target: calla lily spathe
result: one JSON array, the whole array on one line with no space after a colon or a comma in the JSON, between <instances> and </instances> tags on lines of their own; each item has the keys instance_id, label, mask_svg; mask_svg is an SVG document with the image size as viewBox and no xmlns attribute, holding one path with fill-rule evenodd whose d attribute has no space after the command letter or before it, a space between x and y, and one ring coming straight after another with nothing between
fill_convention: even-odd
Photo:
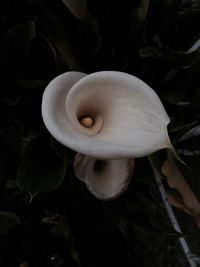
<instances>
[{"instance_id":1,"label":"calla lily spathe","mask_svg":"<svg viewBox=\"0 0 200 267\"><path fill-rule=\"evenodd\" d=\"M74 168L76 177L80 179L81 181L85 183L89 191L97 198L104 200L109 200L115 198L121 194L128 186L131 179L134 166L134 159L121 159L105 160L101 160L89 157L78 153L75 157L74 164Z\"/></svg>"},{"instance_id":2,"label":"calla lily spathe","mask_svg":"<svg viewBox=\"0 0 200 267\"><path fill-rule=\"evenodd\" d=\"M135 158L145 156L163 148L172 148L168 135L167 126L170 120L160 100L154 91L146 83L134 76L125 73L112 71L103 71L87 75L79 72L69 72L62 74L54 79L47 87L44 93L42 103L42 115L46 126L50 133L62 144L82 154L99 159L108 159ZM83 126L79 121L85 117L91 117L94 122L92 126L88 128Z\"/></svg>"}]
</instances>

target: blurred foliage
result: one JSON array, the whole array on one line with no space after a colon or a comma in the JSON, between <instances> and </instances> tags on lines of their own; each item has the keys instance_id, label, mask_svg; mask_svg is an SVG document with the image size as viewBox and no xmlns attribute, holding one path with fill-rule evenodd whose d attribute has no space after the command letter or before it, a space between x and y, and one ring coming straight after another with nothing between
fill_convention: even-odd
<instances>
[{"instance_id":1,"label":"blurred foliage","mask_svg":"<svg viewBox=\"0 0 200 267\"><path fill-rule=\"evenodd\" d=\"M137 0L88 0L87 5L93 20L85 21L74 17L61 0L7 0L0 3L0 128L0 266L32 266L72 267L81 266L93 267L104 266L144 266L153 267L188 266L178 243L179 233L174 232L160 198L149 163L145 158L137 159L132 182L122 196L115 200L102 202L92 197L83 184L74 177L73 168L74 152L57 143L48 133L41 118L41 103L43 91L48 83L56 76L66 71L73 70L89 73L101 70L117 70L133 74L147 82L159 95L171 119L169 130L170 137L180 155L191 168L187 180L200 199L199 174L200 150L199 142L200 106L200 47L191 48L200 38L199 26L200 20L200 5L188 1L156 0L147 1ZM199 240L200 234L192 219L181 211L175 211L194 254L198 254L200 246Z\"/></svg>"}]
</instances>

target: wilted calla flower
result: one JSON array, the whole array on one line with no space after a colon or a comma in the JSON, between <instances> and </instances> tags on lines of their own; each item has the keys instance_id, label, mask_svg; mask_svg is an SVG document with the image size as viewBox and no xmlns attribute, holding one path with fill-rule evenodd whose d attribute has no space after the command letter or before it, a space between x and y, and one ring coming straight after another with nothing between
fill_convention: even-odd
<instances>
[{"instance_id":1,"label":"wilted calla flower","mask_svg":"<svg viewBox=\"0 0 200 267\"><path fill-rule=\"evenodd\" d=\"M112 71L103 71L88 75L78 72L67 72L55 78L47 87L43 95L42 108L42 113L45 124L50 133L62 144L78 152L91 157L101 159L133 158L145 156L163 148L172 148L168 135L167 126L170 120L160 100L156 94L149 86L139 79L131 75L124 73ZM85 123L88 119L89 125Z\"/></svg>"}]
</instances>

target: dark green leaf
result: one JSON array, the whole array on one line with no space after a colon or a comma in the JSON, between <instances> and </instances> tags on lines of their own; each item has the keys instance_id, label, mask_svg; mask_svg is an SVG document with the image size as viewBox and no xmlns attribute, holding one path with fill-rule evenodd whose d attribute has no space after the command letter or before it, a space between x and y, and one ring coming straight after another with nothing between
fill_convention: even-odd
<instances>
[{"instance_id":1,"label":"dark green leaf","mask_svg":"<svg viewBox=\"0 0 200 267\"><path fill-rule=\"evenodd\" d=\"M185 121L184 124L182 121L178 121L176 122L178 123L173 125L173 121L172 124L169 129L171 133L172 132L176 132L189 130L190 128L198 124L198 120L197 117L195 121L195 117L193 120L194 121L189 122Z\"/></svg>"},{"instance_id":2,"label":"dark green leaf","mask_svg":"<svg viewBox=\"0 0 200 267\"><path fill-rule=\"evenodd\" d=\"M9 69L8 65L4 64L0 64L0 80L1 84L0 93L0 102L4 102L11 105L18 102L20 98L19 92L16 89L16 77L14 73Z\"/></svg>"},{"instance_id":3,"label":"dark green leaf","mask_svg":"<svg viewBox=\"0 0 200 267\"><path fill-rule=\"evenodd\" d=\"M8 144L14 148L14 151L20 152L22 147L24 143L23 136L23 130L21 126L16 121L9 118L7 118L7 122L6 123L2 129L0 129L0 134L3 141Z\"/></svg>"},{"instance_id":4,"label":"dark green leaf","mask_svg":"<svg viewBox=\"0 0 200 267\"><path fill-rule=\"evenodd\" d=\"M178 39L179 46L181 50L188 50L193 44L197 38L199 38L199 28L194 26L200 24L200 9L184 8L186 9L181 9L181 10L178 15L177 22L177 32L178 36L177 41Z\"/></svg>"},{"instance_id":5,"label":"dark green leaf","mask_svg":"<svg viewBox=\"0 0 200 267\"><path fill-rule=\"evenodd\" d=\"M0 233L4 234L8 234L10 233L18 227L20 223L20 220L18 216L13 212L4 211L0 211Z\"/></svg>"},{"instance_id":6,"label":"dark green leaf","mask_svg":"<svg viewBox=\"0 0 200 267\"><path fill-rule=\"evenodd\" d=\"M20 86L22 88L28 90L26 89L34 90L32 89L36 90L42 86L43 84L42 85L42 80L35 79L33 80L18 80L17 82L18 86Z\"/></svg>"},{"instance_id":7,"label":"dark green leaf","mask_svg":"<svg viewBox=\"0 0 200 267\"><path fill-rule=\"evenodd\" d=\"M4 181L11 180L15 179L18 166L19 166L20 160L20 156L11 145L9 145L2 140L0 138L0 148L1 146L0 153L0 181Z\"/></svg>"},{"instance_id":8,"label":"dark green leaf","mask_svg":"<svg viewBox=\"0 0 200 267\"><path fill-rule=\"evenodd\" d=\"M178 67L179 68L186 69L190 67L194 64L200 61L200 49L190 52L185 52L172 50L171 48L163 46L164 47L151 46L149 47L141 48L140 51L140 55L143 57L164 58L163 59L172 64L172 66Z\"/></svg>"},{"instance_id":9,"label":"dark green leaf","mask_svg":"<svg viewBox=\"0 0 200 267\"><path fill-rule=\"evenodd\" d=\"M23 69L24 70L26 59L28 55L30 43L35 36L36 32L35 31L35 22L33 21L28 21L18 25L8 31L0 40L0 60L5 63L10 64L11 67L17 72L18 72Z\"/></svg>"},{"instance_id":10,"label":"dark green leaf","mask_svg":"<svg viewBox=\"0 0 200 267\"><path fill-rule=\"evenodd\" d=\"M196 137L200 137L200 125L198 125L192 128L181 136L179 139L179 141L185 141L192 138Z\"/></svg>"},{"instance_id":11,"label":"dark green leaf","mask_svg":"<svg viewBox=\"0 0 200 267\"><path fill-rule=\"evenodd\" d=\"M141 48L140 51L139 50L141 56L144 57L162 57L163 55L163 54L160 48L156 47L151 47L151 46L149 47Z\"/></svg>"},{"instance_id":12,"label":"dark green leaf","mask_svg":"<svg viewBox=\"0 0 200 267\"><path fill-rule=\"evenodd\" d=\"M200 155L200 126L198 125L194 127L193 127L181 135L177 136L176 141L176 148L181 150L181 153L184 155Z\"/></svg>"},{"instance_id":13,"label":"dark green leaf","mask_svg":"<svg viewBox=\"0 0 200 267\"><path fill-rule=\"evenodd\" d=\"M62 68L57 71L61 72L65 71L69 68L72 70L80 70L79 60L77 58L74 52L72 45L70 41L70 35L68 36L69 33L67 32L61 23L58 17L56 17L54 13L44 5L41 4L34 1L36 6L40 9L40 15L42 10L42 16L39 15L39 21L38 34L40 38L44 38L52 49L52 51L54 51L58 66L58 67Z\"/></svg>"},{"instance_id":14,"label":"dark green leaf","mask_svg":"<svg viewBox=\"0 0 200 267\"><path fill-rule=\"evenodd\" d=\"M28 192L33 196L34 196L43 191L51 191L57 188L62 182L64 178L65 174L65 161L56 154L54 150L51 149L46 139L44 138L36 138L29 142L24 149L23 158L17 174L17 183L20 188Z\"/></svg>"}]
</instances>

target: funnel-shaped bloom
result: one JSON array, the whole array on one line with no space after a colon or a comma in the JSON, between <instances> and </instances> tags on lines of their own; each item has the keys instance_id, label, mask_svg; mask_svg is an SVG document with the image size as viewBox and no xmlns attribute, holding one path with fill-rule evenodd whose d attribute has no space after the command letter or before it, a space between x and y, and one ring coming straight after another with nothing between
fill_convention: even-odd
<instances>
[{"instance_id":1,"label":"funnel-shaped bloom","mask_svg":"<svg viewBox=\"0 0 200 267\"><path fill-rule=\"evenodd\" d=\"M124 73L112 71L103 71L88 75L77 72L67 72L55 78L47 87L43 95L42 108L42 113L45 124L50 133L62 144L80 153L94 158L103 159L135 158L148 155L160 149L172 147L168 137L167 126L169 122L169 118L160 100L154 91L145 83L139 79L131 75ZM89 127L85 122L90 122Z\"/></svg>"},{"instance_id":2,"label":"funnel-shaped bloom","mask_svg":"<svg viewBox=\"0 0 200 267\"><path fill-rule=\"evenodd\" d=\"M102 200L106 200L110 199L115 198L121 194L127 187L130 181L134 165L134 159L123 159L103 160L95 159L78 153L75 158L74 163L75 176L85 183L89 191L96 197Z\"/></svg>"}]
</instances>

